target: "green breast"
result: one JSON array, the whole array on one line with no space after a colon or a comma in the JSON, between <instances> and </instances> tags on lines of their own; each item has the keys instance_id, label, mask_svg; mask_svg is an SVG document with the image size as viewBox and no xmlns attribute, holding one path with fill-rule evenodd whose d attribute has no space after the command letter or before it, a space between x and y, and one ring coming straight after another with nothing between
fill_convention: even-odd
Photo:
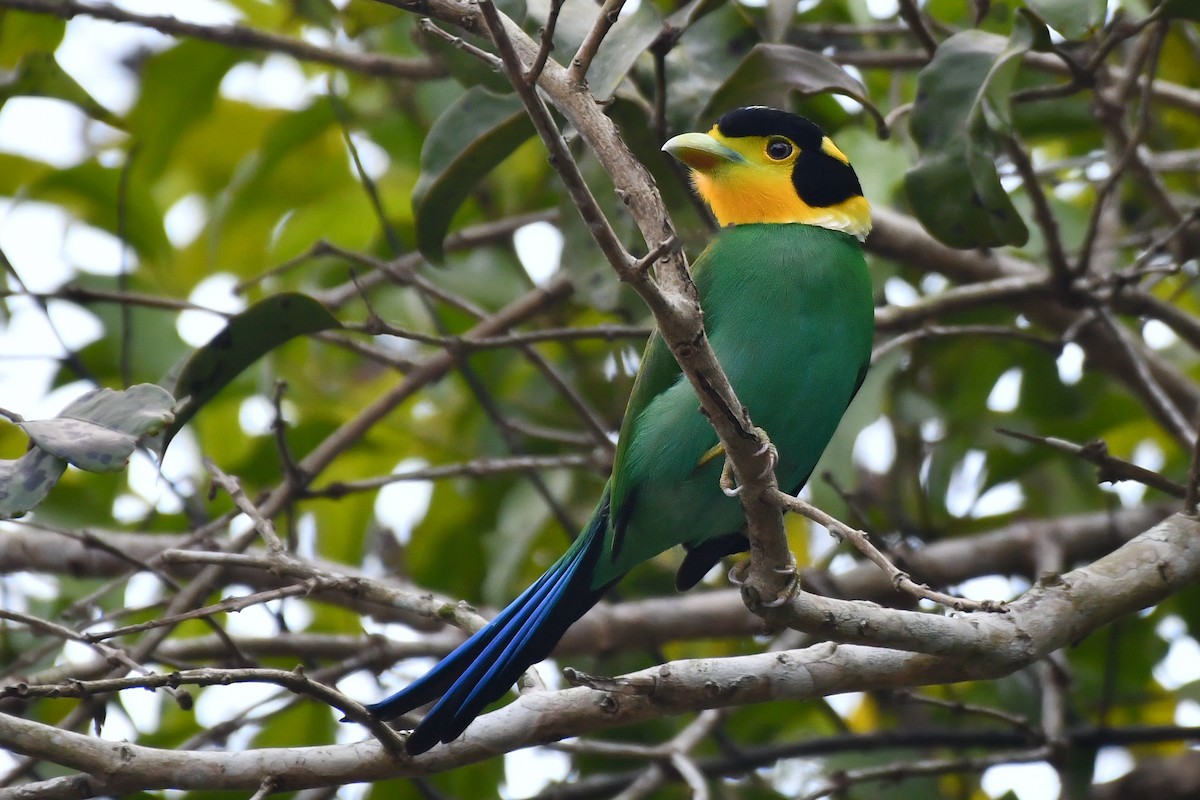
<instances>
[{"instance_id":1,"label":"green breast","mask_svg":"<svg viewBox=\"0 0 1200 800\"><path fill-rule=\"evenodd\" d=\"M798 490L815 465L859 385L870 358L874 324L872 284L858 240L850 235L810 225L743 225L724 230L695 272L704 311L706 328L716 352L742 402L746 404L755 423L767 430L782 455L778 478L783 490Z\"/></svg>"}]
</instances>

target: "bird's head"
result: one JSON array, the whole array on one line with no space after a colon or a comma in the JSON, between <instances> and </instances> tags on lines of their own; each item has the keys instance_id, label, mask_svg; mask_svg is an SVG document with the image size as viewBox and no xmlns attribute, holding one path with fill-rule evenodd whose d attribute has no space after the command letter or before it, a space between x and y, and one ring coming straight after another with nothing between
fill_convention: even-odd
<instances>
[{"instance_id":1,"label":"bird's head","mask_svg":"<svg viewBox=\"0 0 1200 800\"><path fill-rule=\"evenodd\" d=\"M870 208L849 160L815 123L797 115L764 106L738 108L722 116L708 133L684 133L667 141L662 149L689 167L696 187L722 226L755 223L797 223L825 227L865 238L871 227Z\"/></svg>"}]
</instances>

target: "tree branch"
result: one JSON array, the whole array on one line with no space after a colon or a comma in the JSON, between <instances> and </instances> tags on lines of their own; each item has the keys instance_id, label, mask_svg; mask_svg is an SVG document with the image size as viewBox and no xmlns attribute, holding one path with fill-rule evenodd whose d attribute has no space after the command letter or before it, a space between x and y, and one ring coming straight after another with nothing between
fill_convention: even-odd
<instances>
[{"instance_id":1,"label":"tree branch","mask_svg":"<svg viewBox=\"0 0 1200 800\"><path fill-rule=\"evenodd\" d=\"M332 50L301 40L233 24L217 25L185 22L172 16L136 14L106 3L92 4L68 0L0 0L0 7L48 15L67 20L80 16L132 24L170 35L214 42L229 47L283 53L299 60L325 64L373 77L424 80L443 77L446 73L440 64L424 59L407 59L384 55Z\"/></svg>"}]
</instances>

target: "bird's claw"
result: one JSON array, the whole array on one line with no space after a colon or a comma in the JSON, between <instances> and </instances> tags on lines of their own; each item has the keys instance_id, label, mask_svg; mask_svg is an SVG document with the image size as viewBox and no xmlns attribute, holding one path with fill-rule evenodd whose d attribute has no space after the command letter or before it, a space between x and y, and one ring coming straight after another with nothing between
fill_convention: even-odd
<instances>
[{"instance_id":1,"label":"bird's claw","mask_svg":"<svg viewBox=\"0 0 1200 800\"><path fill-rule=\"evenodd\" d=\"M736 586L740 587L745 584L749 565L749 561L739 561L732 566L727 574L727 578L730 583Z\"/></svg>"},{"instance_id":2,"label":"bird's claw","mask_svg":"<svg viewBox=\"0 0 1200 800\"><path fill-rule=\"evenodd\" d=\"M766 608L773 608L781 606L789 602L795 595L799 588L799 576L794 563L784 567L777 567L772 570L777 574L789 576L788 583L775 599L769 601L765 601L761 604Z\"/></svg>"},{"instance_id":3,"label":"bird's claw","mask_svg":"<svg viewBox=\"0 0 1200 800\"><path fill-rule=\"evenodd\" d=\"M778 450L769 439L765 430L761 428L755 427L755 433L760 441L760 447L755 451L754 456L759 457L766 456L766 465L760 474L759 479L764 479L774 471L779 462L779 457Z\"/></svg>"}]
</instances>

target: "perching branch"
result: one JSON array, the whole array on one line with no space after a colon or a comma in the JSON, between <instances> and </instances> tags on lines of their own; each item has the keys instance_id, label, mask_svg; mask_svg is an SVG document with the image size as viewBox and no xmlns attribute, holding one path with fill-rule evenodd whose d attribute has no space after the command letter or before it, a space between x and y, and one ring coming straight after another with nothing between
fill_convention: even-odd
<instances>
[{"instance_id":1,"label":"perching branch","mask_svg":"<svg viewBox=\"0 0 1200 800\"><path fill-rule=\"evenodd\" d=\"M256 791L264 774L279 776L281 790L423 774L477 761L530 744L683 712L784 699L807 699L833 693L993 678L1014 672L1114 620L1151 605L1200 578L1200 523L1177 514L1092 564L1047 580L1010 605L1009 614L972 614L954 618L882 609L863 615L864 605L799 597L768 616L803 622L838 638L906 641L924 652L910 652L878 646L823 644L800 650L726 658L678 661L621 677L608 689L576 688L528 695L475 721L462 739L418 757L393 759L375 742L295 748L263 748L246 751L183 753L97 739L0 714L0 746L88 773L90 787L97 793L117 794L152 788L211 788ZM930 638L908 639L918 627ZM854 611L845 619L839 615L843 606Z\"/></svg>"}]
</instances>

